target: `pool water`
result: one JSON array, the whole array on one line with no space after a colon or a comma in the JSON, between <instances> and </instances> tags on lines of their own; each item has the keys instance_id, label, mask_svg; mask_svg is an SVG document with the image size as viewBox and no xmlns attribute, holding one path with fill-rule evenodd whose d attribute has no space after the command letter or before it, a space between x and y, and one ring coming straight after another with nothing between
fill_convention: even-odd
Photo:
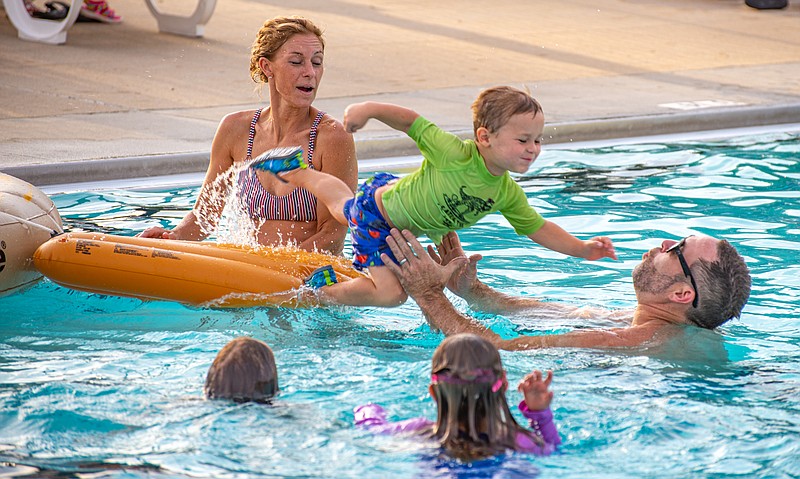
<instances>
[{"instance_id":1,"label":"pool water","mask_svg":"<svg viewBox=\"0 0 800 479\"><path fill-rule=\"evenodd\" d=\"M44 281L25 292L0 299L0 477L226 478L543 477L596 478L800 478L800 134L780 133L716 141L657 143L546 150L529 174L519 179L536 209L580 238L606 234L614 240L620 260L583 261L548 251L515 234L499 214L460 234L467 252L484 254L479 273L487 283L506 292L613 309L631 308L635 302L629 274L644 252L665 239L703 233L730 240L747 259L753 278L753 292L742 317L713 332L686 328L692 339L658 348L613 353L571 349L502 353L512 386L532 369L554 370L553 409L564 445L551 457L511 455L466 466L439 459L434 448L411 438L376 436L353 427L352 408L371 401L385 405L391 419L436 415L427 390L431 354L443 336L430 331L413 300L396 309L357 308L212 310L75 292ZM154 223L175 224L194 203L197 185L152 189L108 189L52 195L68 229L131 235ZM201 393L206 371L220 347L238 335L251 335L272 345L279 367L281 394L273 406L204 400ZM478 316L504 336L559 332L579 327L613 325L612 319L567 320L558 317ZM515 404L522 398L512 390L508 400Z\"/></svg>"}]
</instances>

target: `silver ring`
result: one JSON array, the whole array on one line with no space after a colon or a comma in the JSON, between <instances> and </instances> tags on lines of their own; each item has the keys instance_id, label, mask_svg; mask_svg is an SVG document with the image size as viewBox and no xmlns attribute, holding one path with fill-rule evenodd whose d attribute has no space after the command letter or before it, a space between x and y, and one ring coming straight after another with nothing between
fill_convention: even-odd
<instances>
[{"instance_id":1,"label":"silver ring","mask_svg":"<svg viewBox=\"0 0 800 479\"><path fill-rule=\"evenodd\" d=\"M402 266L402 265L408 261L408 259L406 258L401 259L398 263L398 265Z\"/></svg>"}]
</instances>

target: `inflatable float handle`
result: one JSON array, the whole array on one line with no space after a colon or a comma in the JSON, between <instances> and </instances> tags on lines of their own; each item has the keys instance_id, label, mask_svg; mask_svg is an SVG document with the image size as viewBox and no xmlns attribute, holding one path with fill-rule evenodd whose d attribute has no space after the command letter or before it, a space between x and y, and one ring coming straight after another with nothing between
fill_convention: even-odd
<instances>
[{"instance_id":1,"label":"inflatable float handle","mask_svg":"<svg viewBox=\"0 0 800 479\"><path fill-rule=\"evenodd\" d=\"M0 218L4 217L8 217L15 221L17 221L31 227L33 227L47 231L52 236L50 237L55 237L63 233L63 231L58 231L43 225L41 225L12 214L0 211Z\"/></svg>"}]
</instances>

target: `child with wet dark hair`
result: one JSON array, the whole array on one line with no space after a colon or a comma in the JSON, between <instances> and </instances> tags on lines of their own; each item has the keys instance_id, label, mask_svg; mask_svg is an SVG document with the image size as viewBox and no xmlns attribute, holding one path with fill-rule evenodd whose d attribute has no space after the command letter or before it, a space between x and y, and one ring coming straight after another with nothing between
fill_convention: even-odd
<instances>
[{"instance_id":1,"label":"child with wet dark hair","mask_svg":"<svg viewBox=\"0 0 800 479\"><path fill-rule=\"evenodd\" d=\"M256 402L269 403L279 391L277 369L273 352L264 342L248 337L239 337L232 340L223 347L217 355L208 371L204 389L205 396L210 399L229 399L238 402Z\"/></svg>"},{"instance_id":2,"label":"child with wet dark hair","mask_svg":"<svg viewBox=\"0 0 800 479\"><path fill-rule=\"evenodd\" d=\"M510 450L545 455L552 453L561 442L549 406L554 395L548 388L552 381L552 372L548 371L545 377L539 370L528 374L517 388L524 396L518 407L522 413L530 422L531 430L524 428L513 418L505 395L508 385L498 350L487 340L473 334L461 334L447 337L433 354L430 393L437 405L437 417L434 422L422 417L394 423L387 422L385 410L379 405L369 403L354 410L356 424L380 433L409 433L433 439L439 443L446 454L457 459L471 461L498 455Z\"/></svg>"}]
</instances>

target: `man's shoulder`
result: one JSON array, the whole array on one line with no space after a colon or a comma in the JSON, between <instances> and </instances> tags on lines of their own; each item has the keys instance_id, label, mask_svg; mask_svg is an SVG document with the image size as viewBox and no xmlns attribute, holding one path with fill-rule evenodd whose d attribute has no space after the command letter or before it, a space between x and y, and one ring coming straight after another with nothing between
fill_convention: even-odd
<instances>
[{"instance_id":1,"label":"man's shoulder","mask_svg":"<svg viewBox=\"0 0 800 479\"><path fill-rule=\"evenodd\" d=\"M631 341L639 345L645 346L663 342L682 334L685 330L685 325L658 320L654 320L639 324L634 324L624 330L626 331L619 333Z\"/></svg>"}]
</instances>

